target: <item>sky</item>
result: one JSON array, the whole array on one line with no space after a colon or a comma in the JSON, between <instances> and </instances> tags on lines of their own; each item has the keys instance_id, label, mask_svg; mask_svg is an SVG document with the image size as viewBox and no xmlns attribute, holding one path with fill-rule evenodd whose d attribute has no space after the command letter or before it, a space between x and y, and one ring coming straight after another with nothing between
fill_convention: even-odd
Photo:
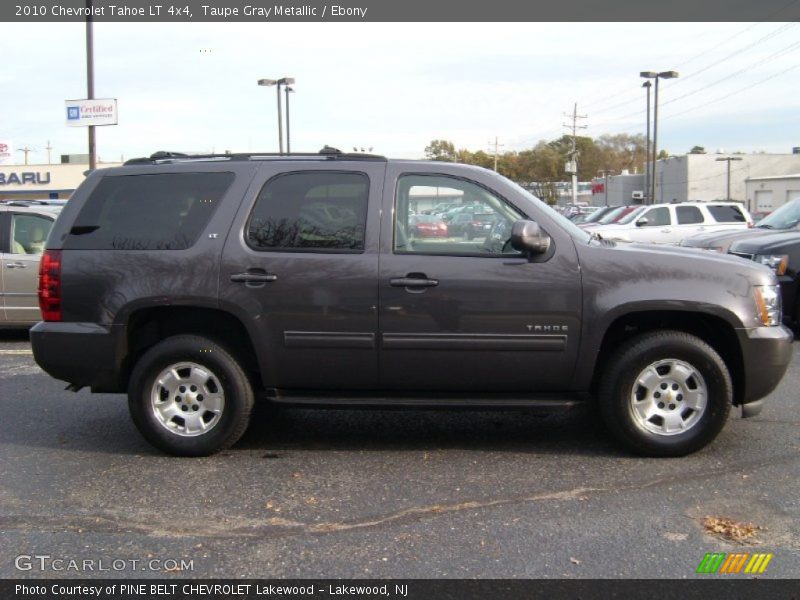
<instances>
[{"instance_id":1,"label":"sky","mask_svg":"<svg viewBox=\"0 0 800 600\"><path fill-rule=\"evenodd\" d=\"M658 146L679 155L698 145L709 151L790 153L800 142L800 23L269 23L94 23L95 97L118 99L119 125L96 128L99 160L111 162L164 150L191 152L277 152L276 89L257 86L258 78L295 77L290 107L292 150L315 152L326 144L348 151L361 147L390 157L421 158L431 139L447 139L460 148L488 151L497 137L500 152L524 150L563 134L576 102L583 135L644 133L646 103L640 70L678 70L680 78L660 82ZM0 23L0 141L11 141L15 148L31 147L30 164L46 163L48 141L56 163L60 154L87 153L86 129L66 126L64 100L86 98L85 26L81 23Z\"/></svg>"}]
</instances>

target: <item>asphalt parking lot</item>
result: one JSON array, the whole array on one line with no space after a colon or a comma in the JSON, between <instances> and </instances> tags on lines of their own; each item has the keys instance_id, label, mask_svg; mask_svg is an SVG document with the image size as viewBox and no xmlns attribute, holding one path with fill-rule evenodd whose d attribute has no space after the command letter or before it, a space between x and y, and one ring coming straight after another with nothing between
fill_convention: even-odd
<instances>
[{"instance_id":1,"label":"asphalt parking lot","mask_svg":"<svg viewBox=\"0 0 800 600\"><path fill-rule=\"evenodd\" d=\"M230 451L205 459L175 459L152 450L132 427L124 396L71 393L36 367L24 332L0 332L0 577L219 577L520 578L561 577L692 578L706 552L769 552L775 554L763 577L796 577L800 570L800 343L796 342L791 369L759 417L744 421L735 416L715 443L700 453L680 459L642 459L624 453L599 430L584 411L546 416L516 411L474 412L261 410L246 436ZM701 521L708 515L759 526L755 536L741 545L706 533ZM69 561L91 561L95 572L71 568ZM18 559L22 556L47 555L51 559Z\"/></svg>"}]
</instances>

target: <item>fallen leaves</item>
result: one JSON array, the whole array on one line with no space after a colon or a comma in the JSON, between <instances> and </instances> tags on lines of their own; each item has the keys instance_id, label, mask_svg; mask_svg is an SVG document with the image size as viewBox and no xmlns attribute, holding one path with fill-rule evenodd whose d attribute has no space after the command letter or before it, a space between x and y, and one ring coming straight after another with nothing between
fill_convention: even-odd
<instances>
[{"instance_id":1,"label":"fallen leaves","mask_svg":"<svg viewBox=\"0 0 800 600\"><path fill-rule=\"evenodd\" d=\"M743 523L737 522L731 519L722 517L706 516L703 521L703 525L707 533L717 535L727 540L742 543L753 538L762 527L757 526L751 523Z\"/></svg>"}]
</instances>

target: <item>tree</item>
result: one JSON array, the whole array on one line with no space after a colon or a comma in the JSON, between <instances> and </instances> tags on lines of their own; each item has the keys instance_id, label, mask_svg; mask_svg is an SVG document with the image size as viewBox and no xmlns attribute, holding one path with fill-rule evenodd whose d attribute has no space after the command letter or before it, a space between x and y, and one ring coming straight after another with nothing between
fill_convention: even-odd
<instances>
[{"instance_id":1,"label":"tree","mask_svg":"<svg viewBox=\"0 0 800 600\"><path fill-rule=\"evenodd\" d=\"M455 148L452 142L439 139L441 140L433 140L425 149L425 156L430 160L438 161L455 162L456 158Z\"/></svg>"},{"instance_id":2,"label":"tree","mask_svg":"<svg viewBox=\"0 0 800 600\"><path fill-rule=\"evenodd\" d=\"M706 151L704 147L700 146L693 146L689 152L689 154L706 154Z\"/></svg>"}]
</instances>

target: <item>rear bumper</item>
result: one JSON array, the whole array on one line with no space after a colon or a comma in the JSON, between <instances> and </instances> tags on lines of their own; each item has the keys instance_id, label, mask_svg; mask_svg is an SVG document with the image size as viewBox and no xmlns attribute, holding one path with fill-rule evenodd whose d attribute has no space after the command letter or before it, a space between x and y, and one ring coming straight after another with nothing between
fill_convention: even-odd
<instances>
[{"instance_id":1,"label":"rear bumper","mask_svg":"<svg viewBox=\"0 0 800 600\"><path fill-rule=\"evenodd\" d=\"M30 331L31 344L35 360L42 369L54 378L80 386L89 386L94 391L121 392L121 373L127 346L125 326L121 325L102 326L92 323L83 323L39 322Z\"/></svg>"},{"instance_id":2,"label":"rear bumper","mask_svg":"<svg viewBox=\"0 0 800 600\"><path fill-rule=\"evenodd\" d=\"M774 390L780 382L791 362L793 350L792 346L793 334L787 327L764 327L737 330L742 351L745 385L740 404L745 405L756 403ZM760 403L742 410L744 416L752 416L760 411Z\"/></svg>"}]
</instances>

